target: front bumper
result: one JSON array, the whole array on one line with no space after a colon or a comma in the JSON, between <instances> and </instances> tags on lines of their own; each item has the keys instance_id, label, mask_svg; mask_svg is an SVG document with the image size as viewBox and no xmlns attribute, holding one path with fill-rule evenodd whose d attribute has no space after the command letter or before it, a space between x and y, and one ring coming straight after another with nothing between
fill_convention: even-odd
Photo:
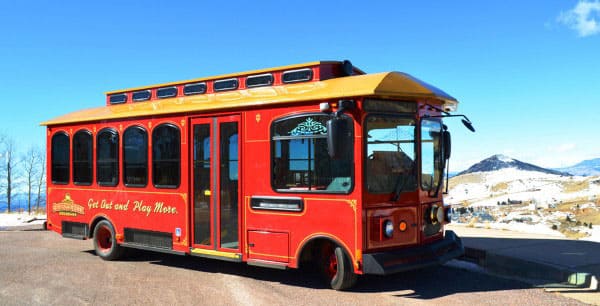
<instances>
[{"instance_id":1,"label":"front bumper","mask_svg":"<svg viewBox=\"0 0 600 306\"><path fill-rule=\"evenodd\" d=\"M385 275L442 264L450 260L458 257L464 254L464 248L461 239L453 231L447 230L443 239L427 245L394 251L363 254L363 274Z\"/></svg>"}]
</instances>

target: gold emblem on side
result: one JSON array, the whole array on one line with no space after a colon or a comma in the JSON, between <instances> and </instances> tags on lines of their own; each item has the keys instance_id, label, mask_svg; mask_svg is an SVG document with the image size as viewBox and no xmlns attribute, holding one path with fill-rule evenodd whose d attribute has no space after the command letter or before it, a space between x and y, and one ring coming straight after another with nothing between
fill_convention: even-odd
<instances>
[{"instance_id":1,"label":"gold emblem on side","mask_svg":"<svg viewBox=\"0 0 600 306\"><path fill-rule=\"evenodd\" d=\"M69 216L75 216L84 214L84 207L75 203L72 199L69 193L66 193L64 198L61 202L53 203L52 207L52 211L60 215Z\"/></svg>"},{"instance_id":2,"label":"gold emblem on side","mask_svg":"<svg viewBox=\"0 0 600 306\"><path fill-rule=\"evenodd\" d=\"M261 119L261 115L259 114L257 114L256 117L256 122L259 123Z\"/></svg>"}]
</instances>

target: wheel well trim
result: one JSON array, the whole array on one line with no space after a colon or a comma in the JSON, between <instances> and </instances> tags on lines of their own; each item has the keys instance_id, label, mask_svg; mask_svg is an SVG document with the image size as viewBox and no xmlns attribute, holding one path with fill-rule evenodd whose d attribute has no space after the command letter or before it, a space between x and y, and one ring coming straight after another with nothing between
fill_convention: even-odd
<instances>
[{"instance_id":1,"label":"wheel well trim","mask_svg":"<svg viewBox=\"0 0 600 306\"><path fill-rule=\"evenodd\" d=\"M105 214L101 213L96 215L92 218L92 222L90 224L90 229L88 235L90 236L87 238L93 238L94 229L100 221L105 220L109 222L112 226L115 232L115 237L117 234L117 230L114 222Z\"/></svg>"},{"instance_id":2,"label":"wheel well trim","mask_svg":"<svg viewBox=\"0 0 600 306\"><path fill-rule=\"evenodd\" d=\"M335 245L340 246L349 257L352 263L352 266L355 273L358 271L355 258L353 254L347 244L344 243L342 239L332 234L328 233L314 233L310 235L305 237L299 244L300 247L297 250L295 256L296 266L299 266L302 253L305 251L306 247L316 240L321 239L327 240Z\"/></svg>"}]
</instances>

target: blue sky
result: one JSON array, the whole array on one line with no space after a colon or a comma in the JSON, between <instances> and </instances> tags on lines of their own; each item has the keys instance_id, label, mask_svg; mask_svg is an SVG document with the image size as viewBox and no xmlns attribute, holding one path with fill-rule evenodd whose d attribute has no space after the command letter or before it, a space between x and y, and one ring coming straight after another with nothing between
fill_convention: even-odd
<instances>
[{"instance_id":1,"label":"blue sky","mask_svg":"<svg viewBox=\"0 0 600 306\"><path fill-rule=\"evenodd\" d=\"M40 122L71 111L104 105L104 91L247 70L320 60L349 60L367 72L404 71L437 86L459 99L459 112L470 117L478 131L473 135L456 121L449 124L453 134L452 170L461 170L490 155L502 153L518 159L548 167L568 166L584 159L600 157L600 111L600 2L590 1L314 1L199 1L162 3L151 1L60 1L5 1L0 2L0 91L1 95L0 130L17 140L21 152L33 145L45 146L44 128L37 126Z\"/></svg>"}]
</instances>

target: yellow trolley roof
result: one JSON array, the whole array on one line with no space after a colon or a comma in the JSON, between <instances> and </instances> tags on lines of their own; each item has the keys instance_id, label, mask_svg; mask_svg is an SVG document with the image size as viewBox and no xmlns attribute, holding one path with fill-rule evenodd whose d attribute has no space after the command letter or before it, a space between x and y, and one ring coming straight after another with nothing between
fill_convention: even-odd
<instances>
[{"instance_id":1,"label":"yellow trolley roof","mask_svg":"<svg viewBox=\"0 0 600 306\"><path fill-rule=\"evenodd\" d=\"M261 87L189 96L183 96L144 102L105 106L77 111L40 123L44 126L48 126L95 121L114 120L127 118L198 112L216 111L232 109L241 109L245 107L272 106L280 104L299 103L307 101L325 101L329 99L335 99L365 96L372 96L392 98L423 99L432 99L439 100L444 109L453 111L457 108L458 101L446 93L407 74L399 72L384 72L386 73L364 74L334 78L321 81L287 84L275 86ZM176 82L159 85L179 84L183 82ZM270 70L260 70L252 73L257 73ZM114 91L107 94L122 92L124 91ZM301 67L304 65L297 65L292 67ZM220 78L234 75L219 76Z\"/></svg>"}]
</instances>

